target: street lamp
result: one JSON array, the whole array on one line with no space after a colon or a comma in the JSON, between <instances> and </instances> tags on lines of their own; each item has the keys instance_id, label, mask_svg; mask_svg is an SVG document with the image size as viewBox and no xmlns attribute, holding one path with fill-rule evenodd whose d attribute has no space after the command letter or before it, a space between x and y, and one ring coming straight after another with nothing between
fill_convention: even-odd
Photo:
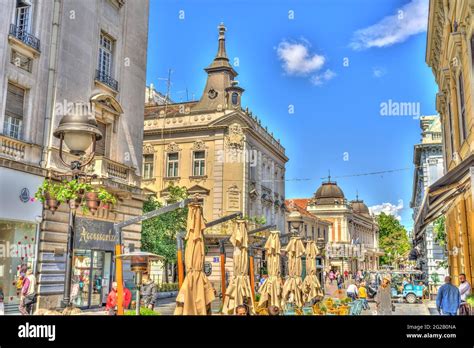
<instances>
[{"instance_id":1,"label":"street lamp","mask_svg":"<svg viewBox=\"0 0 474 348\"><path fill-rule=\"evenodd\" d=\"M72 179L77 181L80 171L93 160L95 152L96 142L102 138L102 135L98 128L97 123L94 117L90 117L81 113L65 115L61 120L58 127L53 134L56 138L60 139L59 157L62 163L71 169L72 173ZM75 209L70 208L69 215L67 245L66 258L65 282L62 303L62 307L67 307L70 303L70 294L72 275L72 260L74 237L74 231ZM72 155L79 156L84 156L88 148L92 145L93 147L88 159L83 163L79 160L74 160L67 164L63 157L63 141L67 145Z\"/></svg>"}]
</instances>

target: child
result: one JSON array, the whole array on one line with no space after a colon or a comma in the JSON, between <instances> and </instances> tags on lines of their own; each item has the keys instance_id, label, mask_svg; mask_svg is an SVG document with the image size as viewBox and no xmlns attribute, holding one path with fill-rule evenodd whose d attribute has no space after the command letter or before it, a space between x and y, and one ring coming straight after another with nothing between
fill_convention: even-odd
<instances>
[{"instance_id":1,"label":"child","mask_svg":"<svg viewBox=\"0 0 474 348\"><path fill-rule=\"evenodd\" d=\"M363 308L365 310L369 309L369 307L367 299L367 293L366 284L365 282L361 282L358 291L359 295L359 299L362 300Z\"/></svg>"}]
</instances>

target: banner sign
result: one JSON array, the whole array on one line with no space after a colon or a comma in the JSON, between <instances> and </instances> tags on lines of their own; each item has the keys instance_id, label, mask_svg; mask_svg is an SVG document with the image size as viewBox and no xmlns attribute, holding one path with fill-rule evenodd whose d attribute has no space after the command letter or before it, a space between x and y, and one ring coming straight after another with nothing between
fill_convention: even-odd
<instances>
[{"instance_id":1,"label":"banner sign","mask_svg":"<svg viewBox=\"0 0 474 348\"><path fill-rule=\"evenodd\" d=\"M113 227L114 223L107 221L102 221L76 217L74 227L74 245L75 249L89 249L113 251L115 246L118 241L118 235L115 235Z\"/></svg>"}]
</instances>

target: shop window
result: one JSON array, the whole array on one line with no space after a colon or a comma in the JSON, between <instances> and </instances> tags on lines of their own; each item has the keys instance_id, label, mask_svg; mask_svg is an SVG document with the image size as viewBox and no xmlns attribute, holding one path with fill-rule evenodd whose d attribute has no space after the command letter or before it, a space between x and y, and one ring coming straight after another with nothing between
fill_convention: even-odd
<instances>
[{"instance_id":1,"label":"shop window","mask_svg":"<svg viewBox=\"0 0 474 348\"><path fill-rule=\"evenodd\" d=\"M0 251L3 255L0 253L0 290L3 294L5 306L11 305L17 307L19 302L20 287L19 289L21 273L34 268L35 256L35 246L36 242L35 237L37 225L30 223L9 221L7 220L0 220Z\"/></svg>"},{"instance_id":2,"label":"shop window","mask_svg":"<svg viewBox=\"0 0 474 348\"><path fill-rule=\"evenodd\" d=\"M204 176L205 174L205 151L194 151L193 154L193 176Z\"/></svg>"},{"instance_id":3,"label":"shop window","mask_svg":"<svg viewBox=\"0 0 474 348\"><path fill-rule=\"evenodd\" d=\"M145 179L149 179L153 178L153 172L154 156L151 154L147 155L144 155L143 158L143 178Z\"/></svg>"},{"instance_id":4,"label":"shop window","mask_svg":"<svg viewBox=\"0 0 474 348\"><path fill-rule=\"evenodd\" d=\"M167 156L167 163L166 167L167 169L166 176L169 177L178 177L179 175L179 170L178 172L179 164L179 154L176 152L172 153L168 153Z\"/></svg>"},{"instance_id":5,"label":"shop window","mask_svg":"<svg viewBox=\"0 0 474 348\"><path fill-rule=\"evenodd\" d=\"M18 139L22 139L22 133L24 114L24 108L25 90L22 88L12 84L8 82L5 113L4 124L3 130L4 134L10 137Z\"/></svg>"}]
</instances>

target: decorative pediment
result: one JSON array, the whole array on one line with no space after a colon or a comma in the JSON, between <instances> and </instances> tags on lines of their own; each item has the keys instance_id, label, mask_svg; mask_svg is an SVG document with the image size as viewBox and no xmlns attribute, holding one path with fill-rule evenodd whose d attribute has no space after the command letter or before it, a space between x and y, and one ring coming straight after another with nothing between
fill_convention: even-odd
<instances>
[{"instance_id":1,"label":"decorative pediment","mask_svg":"<svg viewBox=\"0 0 474 348\"><path fill-rule=\"evenodd\" d=\"M251 119L243 113L240 111L236 111L229 114L227 114L219 118L218 118L209 124L211 126L228 126L233 124L236 123L240 124L242 128L250 128L254 129L255 127Z\"/></svg>"},{"instance_id":2,"label":"decorative pediment","mask_svg":"<svg viewBox=\"0 0 474 348\"><path fill-rule=\"evenodd\" d=\"M196 195L194 194L203 195L209 195L210 191L210 190L206 188L199 185L195 185L188 189L187 190L189 195Z\"/></svg>"},{"instance_id":3,"label":"decorative pediment","mask_svg":"<svg viewBox=\"0 0 474 348\"><path fill-rule=\"evenodd\" d=\"M94 103L99 106L103 107L116 114L121 114L124 112L122 107L120 103L111 95L103 93L98 93L94 95L90 98L90 102Z\"/></svg>"},{"instance_id":4,"label":"decorative pediment","mask_svg":"<svg viewBox=\"0 0 474 348\"><path fill-rule=\"evenodd\" d=\"M179 145L174 142L170 142L166 147L166 152L177 152L181 151L181 149Z\"/></svg>"},{"instance_id":5,"label":"decorative pediment","mask_svg":"<svg viewBox=\"0 0 474 348\"><path fill-rule=\"evenodd\" d=\"M199 151L206 150L207 148L203 140L198 140L193 143L192 151Z\"/></svg>"},{"instance_id":6,"label":"decorative pediment","mask_svg":"<svg viewBox=\"0 0 474 348\"><path fill-rule=\"evenodd\" d=\"M149 144L145 144L143 147L143 154L154 154L155 152L153 145Z\"/></svg>"}]
</instances>

